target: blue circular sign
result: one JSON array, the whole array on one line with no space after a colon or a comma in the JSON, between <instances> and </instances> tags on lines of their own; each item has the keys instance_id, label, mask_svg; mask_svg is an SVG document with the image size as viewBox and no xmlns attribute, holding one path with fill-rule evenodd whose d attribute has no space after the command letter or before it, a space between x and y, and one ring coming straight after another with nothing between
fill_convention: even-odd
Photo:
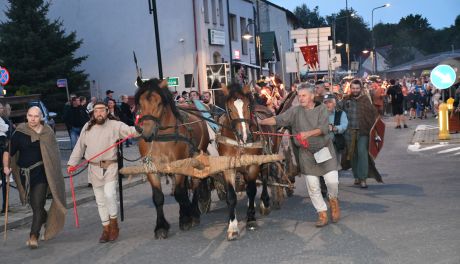
<instances>
[{"instance_id":1,"label":"blue circular sign","mask_svg":"<svg viewBox=\"0 0 460 264\"><path fill-rule=\"evenodd\" d=\"M430 79L434 86L439 89L446 89L450 87L455 83L456 79L456 73L454 69L451 66L447 65L438 65L438 66L434 68L431 72L430 77Z\"/></svg>"},{"instance_id":2,"label":"blue circular sign","mask_svg":"<svg viewBox=\"0 0 460 264\"><path fill-rule=\"evenodd\" d=\"M10 76L8 71L7 70L7 69L0 67L0 85L2 86L6 86L8 83L10 79Z\"/></svg>"}]
</instances>

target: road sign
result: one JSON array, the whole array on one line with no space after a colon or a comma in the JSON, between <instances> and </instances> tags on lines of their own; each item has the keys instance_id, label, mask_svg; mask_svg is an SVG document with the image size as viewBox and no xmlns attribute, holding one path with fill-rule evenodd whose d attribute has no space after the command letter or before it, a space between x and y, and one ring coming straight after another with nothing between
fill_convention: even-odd
<instances>
[{"instance_id":1,"label":"road sign","mask_svg":"<svg viewBox=\"0 0 460 264\"><path fill-rule=\"evenodd\" d=\"M67 86L67 79L58 79L57 82L57 87L62 88L66 88Z\"/></svg>"},{"instance_id":2,"label":"road sign","mask_svg":"<svg viewBox=\"0 0 460 264\"><path fill-rule=\"evenodd\" d=\"M438 65L438 66L434 68L431 72L430 77L430 79L434 86L439 89L446 89L450 87L455 83L456 77L456 73L454 69L451 66L447 65Z\"/></svg>"},{"instance_id":3,"label":"road sign","mask_svg":"<svg viewBox=\"0 0 460 264\"><path fill-rule=\"evenodd\" d=\"M2 86L6 86L8 83L10 79L10 75L7 69L5 68L0 67L0 85Z\"/></svg>"},{"instance_id":4,"label":"road sign","mask_svg":"<svg viewBox=\"0 0 460 264\"><path fill-rule=\"evenodd\" d=\"M168 87L175 87L179 86L179 77L168 77Z\"/></svg>"}]
</instances>

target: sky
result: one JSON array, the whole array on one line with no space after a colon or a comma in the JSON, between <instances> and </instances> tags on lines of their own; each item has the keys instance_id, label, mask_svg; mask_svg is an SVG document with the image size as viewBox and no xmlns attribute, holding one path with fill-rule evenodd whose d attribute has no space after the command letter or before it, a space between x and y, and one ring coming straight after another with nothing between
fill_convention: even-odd
<instances>
[{"instance_id":1,"label":"sky","mask_svg":"<svg viewBox=\"0 0 460 264\"><path fill-rule=\"evenodd\" d=\"M348 6L356 10L359 15L363 17L364 21L370 25L371 23L371 12L373 8L384 5L386 3L390 3L390 7L379 9L374 12L374 25L380 22L387 23L395 23L399 22L400 18L404 17L410 14L420 14L428 19L429 22L435 29L439 29L453 25L456 17L460 14L460 0L348 0ZM333 13L337 13L340 9L345 8L346 0L268 0L291 11L296 7L304 3L312 10L315 6L319 6L320 15L324 16Z\"/></svg>"}]
</instances>

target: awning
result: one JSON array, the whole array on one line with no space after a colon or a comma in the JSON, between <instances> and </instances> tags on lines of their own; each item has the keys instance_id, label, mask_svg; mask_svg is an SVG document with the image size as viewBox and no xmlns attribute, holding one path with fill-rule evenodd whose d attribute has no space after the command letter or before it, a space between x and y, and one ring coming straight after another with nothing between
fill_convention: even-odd
<instances>
[{"instance_id":1,"label":"awning","mask_svg":"<svg viewBox=\"0 0 460 264\"><path fill-rule=\"evenodd\" d=\"M260 69L260 66L258 65L252 64L245 62L237 60L234 60L233 62L234 64L238 64L252 68L259 69ZM267 67L263 67L262 70L264 70L268 71L269 69Z\"/></svg>"},{"instance_id":2,"label":"awning","mask_svg":"<svg viewBox=\"0 0 460 264\"><path fill-rule=\"evenodd\" d=\"M267 62L275 60L280 62L280 58L276 39L275 32L271 31L273 32L262 32L259 34L260 38L261 46L261 50L263 62Z\"/></svg>"}]
</instances>

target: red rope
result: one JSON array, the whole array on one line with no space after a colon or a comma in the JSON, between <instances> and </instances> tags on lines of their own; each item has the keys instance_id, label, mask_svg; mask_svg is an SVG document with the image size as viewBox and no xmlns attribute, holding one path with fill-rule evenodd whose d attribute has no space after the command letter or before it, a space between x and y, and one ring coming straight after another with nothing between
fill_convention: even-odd
<instances>
[{"instance_id":1,"label":"red rope","mask_svg":"<svg viewBox=\"0 0 460 264\"><path fill-rule=\"evenodd\" d=\"M75 224L78 229L79 227L79 220L76 201L74 186L73 179L73 172L89 163L98 157L102 155L110 150L115 147L123 143L128 140L135 136L132 134L130 135L129 135L125 138L115 143L106 149L87 160L85 160L79 164L75 166L70 166L67 172L70 179L70 185L72 196L73 204L73 208L75 220Z\"/></svg>"},{"instance_id":2,"label":"red rope","mask_svg":"<svg viewBox=\"0 0 460 264\"><path fill-rule=\"evenodd\" d=\"M302 138L301 133L295 134L297 135L287 134L278 133L262 132L254 132L254 134L262 135L277 136L282 136L295 137L299 143L303 148L308 148L309 144L308 140Z\"/></svg>"}]
</instances>

